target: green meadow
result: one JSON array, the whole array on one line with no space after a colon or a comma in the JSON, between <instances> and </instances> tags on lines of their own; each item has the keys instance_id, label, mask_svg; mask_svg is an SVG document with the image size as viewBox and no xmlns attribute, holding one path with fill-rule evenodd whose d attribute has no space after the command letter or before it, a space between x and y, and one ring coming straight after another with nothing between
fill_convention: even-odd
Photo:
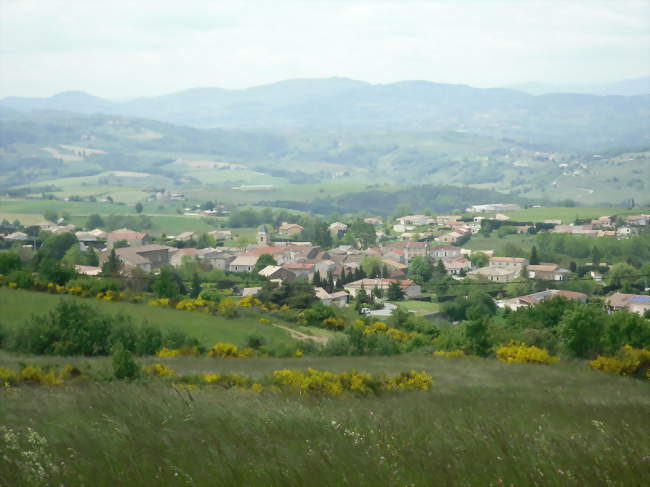
<instances>
[{"instance_id":1,"label":"green meadow","mask_svg":"<svg viewBox=\"0 0 650 487\"><path fill-rule=\"evenodd\" d=\"M0 324L6 327L18 327L33 314L44 314L53 310L60 299L73 300L95 306L99 311L115 314L121 313L127 315L136 323L147 322L164 330L182 330L188 335L198 340L204 346L209 347L218 342L232 343L238 346L244 346L249 335L253 334L263 337L267 342L269 348L276 348L294 343L286 331L272 326L258 323L260 315L248 310L242 309L239 317L230 319L197 311L178 311L173 309L154 307L143 304L99 301L92 299L69 296L62 297L57 295L33 291L13 290L2 287L0 291Z\"/></svg>"},{"instance_id":2,"label":"green meadow","mask_svg":"<svg viewBox=\"0 0 650 487\"><path fill-rule=\"evenodd\" d=\"M454 359L426 356L266 359L171 358L159 360L180 373L238 373L260 378L280 369L354 370L391 374L413 369L426 372L434 379L429 391L393 391L365 397L306 395L272 391L226 390L211 386L188 390L159 379L138 379L133 382L109 381L110 359L95 359L13 356L0 353L0 366L17 369L19 362L42 366L75 363L83 374L65 385L52 387L21 386L0 391L0 429L4 443L0 463L0 486L73 485L118 486L201 485L230 486L505 486L640 486L646 483L650 469L650 438L647 433L647 419L650 415L650 390L646 383L590 370L583 361L550 365L505 364L489 359Z\"/></svg>"}]
</instances>

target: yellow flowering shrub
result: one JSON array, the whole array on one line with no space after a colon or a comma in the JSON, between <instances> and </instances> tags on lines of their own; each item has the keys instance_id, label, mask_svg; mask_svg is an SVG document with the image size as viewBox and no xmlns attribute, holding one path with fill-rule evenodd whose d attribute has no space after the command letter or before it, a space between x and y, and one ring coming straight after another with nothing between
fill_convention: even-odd
<instances>
[{"instance_id":1,"label":"yellow flowering shrub","mask_svg":"<svg viewBox=\"0 0 650 487\"><path fill-rule=\"evenodd\" d=\"M155 298L157 299L150 300L148 303L149 306L156 307L165 307L169 306L170 302L169 303L169 298Z\"/></svg>"},{"instance_id":2,"label":"yellow flowering shrub","mask_svg":"<svg viewBox=\"0 0 650 487\"><path fill-rule=\"evenodd\" d=\"M84 290L81 286L77 285L76 286L72 286L69 288L68 289L68 293L74 295L79 296L83 295L84 291Z\"/></svg>"},{"instance_id":3,"label":"yellow flowering shrub","mask_svg":"<svg viewBox=\"0 0 650 487\"><path fill-rule=\"evenodd\" d=\"M191 299L193 298L185 298L178 302L175 307L179 310L197 310L207 312L209 312L215 309L215 303L201 298Z\"/></svg>"},{"instance_id":4,"label":"yellow flowering shrub","mask_svg":"<svg viewBox=\"0 0 650 487\"><path fill-rule=\"evenodd\" d=\"M432 377L423 372L419 372L412 370L409 372L403 372L394 376L388 380L385 388L389 390L402 389L429 390L432 384Z\"/></svg>"},{"instance_id":5,"label":"yellow flowering shrub","mask_svg":"<svg viewBox=\"0 0 650 487\"><path fill-rule=\"evenodd\" d=\"M173 369L168 366L164 364L154 363L147 366L143 367L143 371L148 375L159 377L167 377L176 376L177 374Z\"/></svg>"},{"instance_id":6,"label":"yellow flowering shrub","mask_svg":"<svg viewBox=\"0 0 650 487\"><path fill-rule=\"evenodd\" d=\"M266 325L270 324L270 320L267 318L263 317L258 320L260 324L262 324Z\"/></svg>"},{"instance_id":7,"label":"yellow flowering shrub","mask_svg":"<svg viewBox=\"0 0 650 487\"><path fill-rule=\"evenodd\" d=\"M246 348L239 350L237 346L229 343L215 343L208 352L209 357L230 358L249 358L253 356L254 352L253 348Z\"/></svg>"},{"instance_id":8,"label":"yellow flowering shrub","mask_svg":"<svg viewBox=\"0 0 650 487\"><path fill-rule=\"evenodd\" d=\"M206 384L215 385L228 389L233 387L244 388L250 385L252 381L249 377L242 374L234 373L227 374L205 374L201 376L202 382Z\"/></svg>"},{"instance_id":9,"label":"yellow flowering shrub","mask_svg":"<svg viewBox=\"0 0 650 487\"><path fill-rule=\"evenodd\" d=\"M11 289L17 289L18 285L16 282L9 282L7 286Z\"/></svg>"},{"instance_id":10,"label":"yellow flowering shrub","mask_svg":"<svg viewBox=\"0 0 650 487\"><path fill-rule=\"evenodd\" d=\"M346 324L345 320L341 318L337 317L329 317L331 318L326 318L323 322L324 326L329 329L338 330L342 330L345 328Z\"/></svg>"},{"instance_id":11,"label":"yellow flowering shrub","mask_svg":"<svg viewBox=\"0 0 650 487\"><path fill-rule=\"evenodd\" d=\"M182 356L196 356L201 354L197 346L186 346L178 349L172 349L165 347L161 348L156 354L156 356L162 358Z\"/></svg>"},{"instance_id":12,"label":"yellow flowering shrub","mask_svg":"<svg viewBox=\"0 0 650 487\"><path fill-rule=\"evenodd\" d=\"M464 351L459 349L455 350L447 351L435 351L434 354L435 356L451 358L455 358L466 357L466 355Z\"/></svg>"},{"instance_id":13,"label":"yellow flowering shrub","mask_svg":"<svg viewBox=\"0 0 650 487\"><path fill-rule=\"evenodd\" d=\"M301 349L296 349L296 351L294 353L294 357L299 358L303 357L304 355L304 351Z\"/></svg>"},{"instance_id":14,"label":"yellow flowering shrub","mask_svg":"<svg viewBox=\"0 0 650 487\"><path fill-rule=\"evenodd\" d=\"M559 361L559 358L551 356L547 350L517 342L512 341L497 348L496 353L498 359L503 362L512 363L526 363L549 364L555 363Z\"/></svg>"},{"instance_id":15,"label":"yellow flowering shrub","mask_svg":"<svg viewBox=\"0 0 650 487\"><path fill-rule=\"evenodd\" d=\"M67 364L59 370L52 369L50 370L45 370L39 367L28 365L18 372L15 372L8 368L0 367L0 387L9 387L23 383L32 385L51 386L55 386L63 384L64 380L79 376L80 372L77 368L69 364Z\"/></svg>"},{"instance_id":16,"label":"yellow flowering shrub","mask_svg":"<svg viewBox=\"0 0 650 487\"><path fill-rule=\"evenodd\" d=\"M615 357L599 356L589 364L592 369L616 374L620 375L645 377L646 379L650 379L650 350L638 349L626 345L619 351Z\"/></svg>"},{"instance_id":17,"label":"yellow flowering shrub","mask_svg":"<svg viewBox=\"0 0 650 487\"><path fill-rule=\"evenodd\" d=\"M248 296L244 297L238 301L238 305L241 307L249 308L253 306L254 302L254 298L251 296Z\"/></svg>"}]
</instances>

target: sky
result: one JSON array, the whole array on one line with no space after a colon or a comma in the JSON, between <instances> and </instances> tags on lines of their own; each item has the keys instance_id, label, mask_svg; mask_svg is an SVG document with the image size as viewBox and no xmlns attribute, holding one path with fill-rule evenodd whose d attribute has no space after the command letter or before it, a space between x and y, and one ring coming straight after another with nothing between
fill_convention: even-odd
<instances>
[{"instance_id":1,"label":"sky","mask_svg":"<svg viewBox=\"0 0 650 487\"><path fill-rule=\"evenodd\" d=\"M650 75L650 1L550 0L538 1L516 0L271 0L182 0L0 0L0 96L49 96L61 91L78 90L113 99L159 95L196 87L244 88L291 78L347 77L377 83L416 80L467 84L478 87L507 86L529 82L564 84L597 84L641 77Z\"/></svg>"}]
</instances>

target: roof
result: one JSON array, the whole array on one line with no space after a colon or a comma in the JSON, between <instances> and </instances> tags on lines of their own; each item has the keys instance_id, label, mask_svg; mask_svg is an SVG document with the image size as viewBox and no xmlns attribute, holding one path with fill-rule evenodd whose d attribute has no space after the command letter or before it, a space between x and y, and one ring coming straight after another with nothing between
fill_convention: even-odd
<instances>
[{"instance_id":1,"label":"roof","mask_svg":"<svg viewBox=\"0 0 650 487\"><path fill-rule=\"evenodd\" d=\"M242 291L242 297L253 296L258 293L261 289L261 287L253 287L249 288L243 288Z\"/></svg>"},{"instance_id":2,"label":"roof","mask_svg":"<svg viewBox=\"0 0 650 487\"><path fill-rule=\"evenodd\" d=\"M255 256L245 255L243 256L239 256L234 259L230 264L230 266L254 266L259 258L259 256Z\"/></svg>"},{"instance_id":3,"label":"roof","mask_svg":"<svg viewBox=\"0 0 650 487\"><path fill-rule=\"evenodd\" d=\"M453 251L459 251L459 253L461 249L460 247L445 245L439 245L432 248L431 251L440 251L444 250Z\"/></svg>"},{"instance_id":4,"label":"roof","mask_svg":"<svg viewBox=\"0 0 650 487\"><path fill-rule=\"evenodd\" d=\"M122 228L114 231L108 234L108 238L112 240L132 240L143 239L148 235L145 233L137 232L126 228Z\"/></svg>"},{"instance_id":5,"label":"roof","mask_svg":"<svg viewBox=\"0 0 650 487\"><path fill-rule=\"evenodd\" d=\"M151 252L161 251L164 250L168 252L172 248L167 246L152 244L151 245L147 245L131 247L127 247L116 249L116 254L125 260L128 260L132 264L145 264L150 263L149 259L142 255Z\"/></svg>"},{"instance_id":6,"label":"roof","mask_svg":"<svg viewBox=\"0 0 650 487\"><path fill-rule=\"evenodd\" d=\"M264 254L269 254L271 255L282 252L287 249L279 246L261 246L263 247L258 247L247 252L242 256L251 257L255 256L258 257Z\"/></svg>"},{"instance_id":7,"label":"roof","mask_svg":"<svg viewBox=\"0 0 650 487\"><path fill-rule=\"evenodd\" d=\"M264 277L268 277L272 275L276 272L282 269L282 267L281 266L273 265L268 265L263 269L258 272L258 274Z\"/></svg>"},{"instance_id":8,"label":"roof","mask_svg":"<svg viewBox=\"0 0 650 487\"><path fill-rule=\"evenodd\" d=\"M402 288L407 288L415 282L411 280L399 280L387 278L379 279L366 278L345 284L345 287L351 287L353 288L362 286L367 289L371 289L382 284L390 284L395 282L399 283Z\"/></svg>"},{"instance_id":9,"label":"roof","mask_svg":"<svg viewBox=\"0 0 650 487\"><path fill-rule=\"evenodd\" d=\"M491 259L490 257L490 262L508 262L519 263L523 263L527 262L527 259L523 258L511 257L492 257Z\"/></svg>"},{"instance_id":10,"label":"roof","mask_svg":"<svg viewBox=\"0 0 650 487\"><path fill-rule=\"evenodd\" d=\"M552 264L542 263L544 264L534 265L528 265L528 267L527 267L529 271L543 271L550 272L558 270L560 270L558 265L556 264Z\"/></svg>"}]
</instances>

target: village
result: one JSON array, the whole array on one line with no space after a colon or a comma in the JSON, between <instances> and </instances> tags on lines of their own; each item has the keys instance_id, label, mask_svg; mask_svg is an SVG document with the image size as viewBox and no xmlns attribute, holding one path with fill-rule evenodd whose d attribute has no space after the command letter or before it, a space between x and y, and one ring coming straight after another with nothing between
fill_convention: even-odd
<instances>
[{"instance_id":1,"label":"village","mask_svg":"<svg viewBox=\"0 0 650 487\"><path fill-rule=\"evenodd\" d=\"M383 308L393 286L392 299L432 301L437 294L422 288L426 280L418 274L417 267L423 265L442 273L446 280L504 285L524 280L537 282L536 293L514 297L503 292L492 292L495 302L499 308L516 309L533 306L542 300L558 296L586 303L590 295L562 288L558 285L577 279L589 279L604 285L603 279L611 265L597 261L579 278L575 273L577 268L568 269L555 262L540 262L535 254L528 257L496 255L493 249L473 250L463 246L473 236L491 229L507 234L519 235L535 233L565 234L596 239L605 238L619 240L628 239L650 225L650 215L630 215L623 217L602 216L587 222L565 223L558 219L535 224L511 221L503 212L519 210L519 206L508 204L487 204L468 207L462 215L405 215L389 221L375 217L363 217L363 224L374 232L372 244L365 246L360 240L328 247L300 239L305 228L297 223L282 222L276 227L270 224L258 226L255 243L244 246L226 246L223 242L232 242L236 229L221 228L201 235L195 232L182 232L175 236L155 238L144 232L123 228L108 232L101 229L85 230L64 222L40 224L37 228L46 235L72 234L81 252L90 252L97 256L97 265L75 264L75 272L82 276L102 276L103 269L112 252L120 263L119 273L126 279L134 275L155 274L165 267L177 268L187 263L194 263L204 270L218 270L228 273L254 275L257 279L278 284L287 281L302 280L314 285L316 297L322 304L347 307L362 289L378 299L372 299L374 310ZM604 300L608 310L625 309L642 315L650 309L650 297L640 294L613 292ZM5 245L31 247L30 238L23 230L0 235ZM349 224L334 220L327 228L333 242L340 242L350 228ZM236 289L240 296L253 296L262 288L253 286ZM364 313L371 313L370 308L364 308Z\"/></svg>"}]
</instances>

